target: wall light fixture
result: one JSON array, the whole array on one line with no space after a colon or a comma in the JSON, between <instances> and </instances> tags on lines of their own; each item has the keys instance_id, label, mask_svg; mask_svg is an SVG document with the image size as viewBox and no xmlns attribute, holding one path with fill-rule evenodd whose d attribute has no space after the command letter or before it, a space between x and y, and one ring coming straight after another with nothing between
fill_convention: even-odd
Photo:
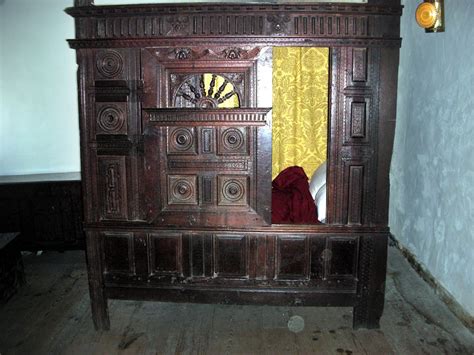
<instances>
[{"instance_id":1,"label":"wall light fixture","mask_svg":"<svg viewBox=\"0 0 474 355\"><path fill-rule=\"evenodd\" d=\"M416 20L418 25L425 29L425 32L429 33L432 32L445 32L444 13L444 0L426 0L419 5L416 11Z\"/></svg>"}]
</instances>

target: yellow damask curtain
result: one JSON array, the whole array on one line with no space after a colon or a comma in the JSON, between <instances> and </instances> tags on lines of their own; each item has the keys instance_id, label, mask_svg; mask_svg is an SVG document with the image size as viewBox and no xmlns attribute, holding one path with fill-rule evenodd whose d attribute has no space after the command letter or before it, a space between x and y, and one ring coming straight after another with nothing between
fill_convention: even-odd
<instances>
[{"instance_id":1,"label":"yellow damask curtain","mask_svg":"<svg viewBox=\"0 0 474 355\"><path fill-rule=\"evenodd\" d=\"M272 179L287 167L297 165L303 167L309 178L317 167L326 160L327 148L328 108L328 75L329 69L328 62L329 52L328 48L313 48L273 47L273 106Z\"/></svg>"}]
</instances>

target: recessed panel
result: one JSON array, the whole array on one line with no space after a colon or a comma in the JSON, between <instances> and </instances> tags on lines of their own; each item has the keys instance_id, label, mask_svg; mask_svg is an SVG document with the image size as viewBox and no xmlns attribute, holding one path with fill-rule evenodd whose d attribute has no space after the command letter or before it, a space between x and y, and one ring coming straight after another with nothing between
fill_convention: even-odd
<instances>
[{"instance_id":1,"label":"recessed panel","mask_svg":"<svg viewBox=\"0 0 474 355\"><path fill-rule=\"evenodd\" d=\"M223 206L248 206L248 177L244 176L231 176L223 175L218 177L218 205Z\"/></svg>"},{"instance_id":2,"label":"recessed panel","mask_svg":"<svg viewBox=\"0 0 474 355\"><path fill-rule=\"evenodd\" d=\"M366 102L351 102L351 126L350 133L352 138L366 138L366 125L367 121L366 116Z\"/></svg>"},{"instance_id":3,"label":"recessed panel","mask_svg":"<svg viewBox=\"0 0 474 355\"><path fill-rule=\"evenodd\" d=\"M100 197L100 211L102 219L117 219L115 220L127 219L128 213L127 208L127 190L125 157L98 157L99 180L98 192Z\"/></svg>"},{"instance_id":4,"label":"recessed panel","mask_svg":"<svg viewBox=\"0 0 474 355\"><path fill-rule=\"evenodd\" d=\"M132 234L124 233L110 234L108 233L103 235L104 244L105 268L107 272L116 273L132 273L133 248L132 241Z\"/></svg>"},{"instance_id":5,"label":"recessed panel","mask_svg":"<svg viewBox=\"0 0 474 355\"><path fill-rule=\"evenodd\" d=\"M198 202L197 197L197 179L196 175L168 175L168 205L197 205Z\"/></svg>"},{"instance_id":6,"label":"recessed panel","mask_svg":"<svg viewBox=\"0 0 474 355\"><path fill-rule=\"evenodd\" d=\"M248 252L248 242L246 237L242 235L216 235L214 238L214 252L215 274L220 277L248 277L248 272L247 260Z\"/></svg>"},{"instance_id":7,"label":"recessed panel","mask_svg":"<svg viewBox=\"0 0 474 355\"><path fill-rule=\"evenodd\" d=\"M195 128L181 127L168 127L167 140L167 146L168 154L177 155L196 155L196 143Z\"/></svg>"},{"instance_id":8,"label":"recessed panel","mask_svg":"<svg viewBox=\"0 0 474 355\"><path fill-rule=\"evenodd\" d=\"M367 55L368 51L367 48L352 48L352 81L354 82L363 83L367 82L368 72L368 66Z\"/></svg>"},{"instance_id":9,"label":"recessed panel","mask_svg":"<svg viewBox=\"0 0 474 355\"><path fill-rule=\"evenodd\" d=\"M248 128L244 127L221 127L218 131L218 155L248 155Z\"/></svg>"},{"instance_id":10,"label":"recessed panel","mask_svg":"<svg viewBox=\"0 0 474 355\"><path fill-rule=\"evenodd\" d=\"M97 51L96 56L95 64L96 74L96 79L126 79L127 61L126 55L124 55L123 51L114 49L108 49L106 50L101 50Z\"/></svg>"},{"instance_id":11,"label":"recessed panel","mask_svg":"<svg viewBox=\"0 0 474 355\"><path fill-rule=\"evenodd\" d=\"M345 100L344 140L344 144L349 145L368 145L370 142L370 132L369 111L370 99L362 96L346 96Z\"/></svg>"},{"instance_id":12,"label":"recessed panel","mask_svg":"<svg viewBox=\"0 0 474 355\"><path fill-rule=\"evenodd\" d=\"M279 279L309 279L310 258L308 238L303 236L281 236L277 238L277 251L276 278Z\"/></svg>"},{"instance_id":13,"label":"recessed panel","mask_svg":"<svg viewBox=\"0 0 474 355\"><path fill-rule=\"evenodd\" d=\"M328 276L333 277L352 277L356 276L358 253L358 237L333 237L329 239L329 248L332 256L328 262L329 266L328 271Z\"/></svg>"},{"instance_id":14,"label":"recessed panel","mask_svg":"<svg viewBox=\"0 0 474 355\"><path fill-rule=\"evenodd\" d=\"M126 103L96 103L96 133L99 134L109 135L118 134L127 134Z\"/></svg>"},{"instance_id":15,"label":"recessed panel","mask_svg":"<svg viewBox=\"0 0 474 355\"><path fill-rule=\"evenodd\" d=\"M182 239L180 234L150 234L149 238L150 240L150 247L151 269L153 274L158 274L181 273L181 255Z\"/></svg>"},{"instance_id":16,"label":"recessed panel","mask_svg":"<svg viewBox=\"0 0 474 355\"><path fill-rule=\"evenodd\" d=\"M201 131L201 140L200 144L201 148L201 153L205 154L209 154L214 153L215 149L215 129L213 128L202 128Z\"/></svg>"},{"instance_id":17,"label":"recessed panel","mask_svg":"<svg viewBox=\"0 0 474 355\"><path fill-rule=\"evenodd\" d=\"M348 198L349 196L348 207L348 224L362 224L363 204L363 198L364 176L364 165L349 165L349 191Z\"/></svg>"}]
</instances>

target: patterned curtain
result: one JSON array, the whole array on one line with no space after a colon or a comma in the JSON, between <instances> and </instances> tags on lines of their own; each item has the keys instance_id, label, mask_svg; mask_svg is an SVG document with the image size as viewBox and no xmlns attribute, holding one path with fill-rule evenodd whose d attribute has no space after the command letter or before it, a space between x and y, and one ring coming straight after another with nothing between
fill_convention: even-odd
<instances>
[{"instance_id":1,"label":"patterned curtain","mask_svg":"<svg viewBox=\"0 0 474 355\"><path fill-rule=\"evenodd\" d=\"M297 165L303 167L309 178L317 167L326 160L327 150L328 106L328 94L329 52L328 48L273 47L273 106L272 179L287 167Z\"/></svg>"}]
</instances>

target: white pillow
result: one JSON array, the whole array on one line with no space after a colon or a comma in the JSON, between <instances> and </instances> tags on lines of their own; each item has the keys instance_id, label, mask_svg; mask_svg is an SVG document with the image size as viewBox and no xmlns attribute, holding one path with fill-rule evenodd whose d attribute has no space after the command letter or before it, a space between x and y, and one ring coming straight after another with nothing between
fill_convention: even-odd
<instances>
[{"instance_id":1,"label":"white pillow","mask_svg":"<svg viewBox=\"0 0 474 355\"><path fill-rule=\"evenodd\" d=\"M315 205L317 206L318 220L323 223L325 223L326 217L326 185L325 183L317 193L315 199Z\"/></svg>"},{"instance_id":2,"label":"white pillow","mask_svg":"<svg viewBox=\"0 0 474 355\"><path fill-rule=\"evenodd\" d=\"M315 204L317 208L318 216L318 220L324 223L326 218L326 179L327 165L324 161L315 171L312 176L309 185L309 189L312 196L315 201Z\"/></svg>"},{"instance_id":3,"label":"white pillow","mask_svg":"<svg viewBox=\"0 0 474 355\"><path fill-rule=\"evenodd\" d=\"M314 200L316 197L317 192L321 189L322 186L326 184L326 172L327 168L326 165L326 161L325 161L315 170L311 178L309 185L309 190Z\"/></svg>"}]
</instances>

